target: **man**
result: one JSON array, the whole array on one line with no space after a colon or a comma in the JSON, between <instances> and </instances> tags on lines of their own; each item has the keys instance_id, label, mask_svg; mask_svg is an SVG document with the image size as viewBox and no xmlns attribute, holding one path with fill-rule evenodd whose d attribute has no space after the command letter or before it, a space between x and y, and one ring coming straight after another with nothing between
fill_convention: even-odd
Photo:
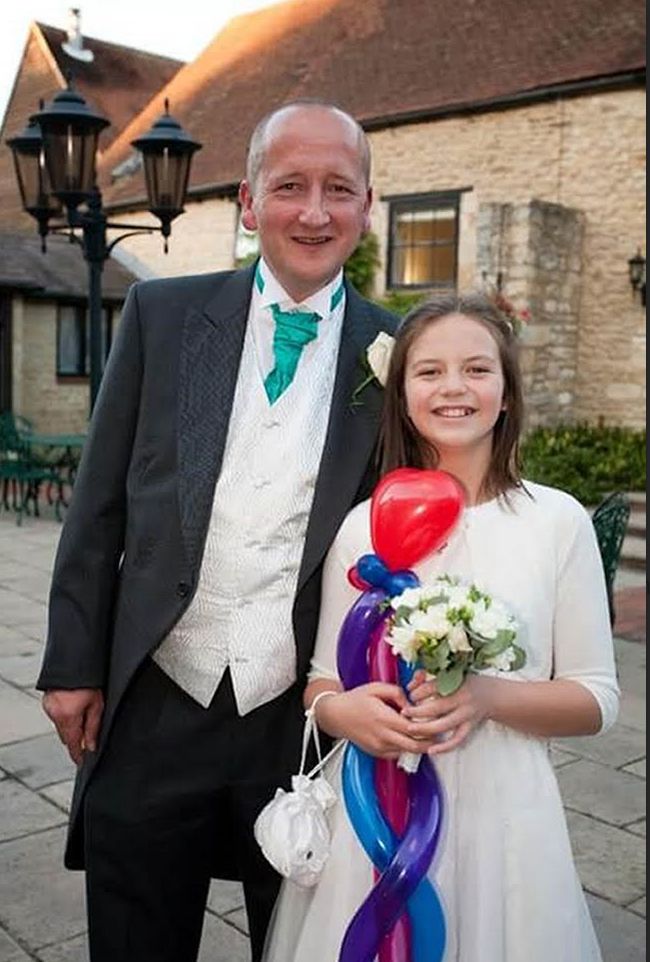
<instances>
[{"instance_id":1,"label":"man","mask_svg":"<svg viewBox=\"0 0 650 962\"><path fill-rule=\"evenodd\" d=\"M86 868L91 962L189 962L196 958L210 875L243 879L253 958L258 961L279 881L253 842L252 825L260 809L295 769L302 728L301 693L313 646L319 606L321 561L348 509L368 491L381 394L373 383L353 405L351 397L365 375L361 358L380 330L392 330L393 318L343 284L342 266L369 225L369 144L357 122L334 106L302 102L282 107L259 123L251 140L246 178L239 188L243 223L259 232L262 259L248 270L136 284L130 293L107 366L56 560L50 600L49 635L38 686L44 692L44 707L79 768L65 864Z\"/></svg>"}]
</instances>

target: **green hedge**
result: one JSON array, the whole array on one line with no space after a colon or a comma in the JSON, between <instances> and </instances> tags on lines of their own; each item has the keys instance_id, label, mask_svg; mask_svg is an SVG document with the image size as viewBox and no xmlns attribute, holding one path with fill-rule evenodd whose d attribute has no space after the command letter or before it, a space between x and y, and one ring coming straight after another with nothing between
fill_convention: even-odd
<instances>
[{"instance_id":1,"label":"green hedge","mask_svg":"<svg viewBox=\"0 0 650 962\"><path fill-rule=\"evenodd\" d=\"M537 428L527 435L522 446L523 474L527 479L567 490L585 505L595 505L610 492L617 490L629 492L645 490L646 476L646 431L617 427L581 425Z\"/></svg>"}]
</instances>

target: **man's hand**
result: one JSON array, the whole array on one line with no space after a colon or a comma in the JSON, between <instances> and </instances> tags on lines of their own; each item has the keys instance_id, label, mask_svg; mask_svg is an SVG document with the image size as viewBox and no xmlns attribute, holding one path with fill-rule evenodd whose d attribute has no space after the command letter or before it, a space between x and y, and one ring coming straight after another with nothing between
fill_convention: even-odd
<instances>
[{"instance_id":1,"label":"man's hand","mask_svg":"<svg viewBox=\"0 0 650 962\"><path fill-rule=\"evenodd\" d=\"M86 751L95 752L98 733L104 706L103 694L100 689L88 688L71 690L49 690L43 695L42 702L44 711L54 724L60 739L67 748L71 758L76 765L80 764Z\"/></svg>"}]
</instances>

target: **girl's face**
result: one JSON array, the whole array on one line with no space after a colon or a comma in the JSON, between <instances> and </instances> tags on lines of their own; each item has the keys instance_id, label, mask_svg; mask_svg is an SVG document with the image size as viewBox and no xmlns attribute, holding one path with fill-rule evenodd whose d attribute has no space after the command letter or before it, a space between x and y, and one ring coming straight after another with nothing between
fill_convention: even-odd
<instances>
[{"instance_id":1,"label":"girl's face","mask_svg":"<svg viewBox=\"0 0 650 962\"><path fill-rule=\"evenodd\" d=\"M463 452L483 454L488 459L491 452L493 430L503 408L504 378L497 343L485 326L473 318L462 314L452 314L432 322L411 345L406 359L404 384L407 412L416 430L427 443L433 445L443 461L446 453L457 455Z\"/></svg>"}]
</instances>

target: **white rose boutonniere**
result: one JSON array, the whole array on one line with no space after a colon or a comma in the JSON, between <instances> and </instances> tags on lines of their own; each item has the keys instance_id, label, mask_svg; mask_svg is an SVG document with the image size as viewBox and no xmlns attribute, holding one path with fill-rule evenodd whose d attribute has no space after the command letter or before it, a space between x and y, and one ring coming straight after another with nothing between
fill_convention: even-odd
<instances>
[{"instance_id":1,"label":"white rose boutonniere","mask_svg":"<svg viewBox=\"0 0 650 962\"><path fill-rule=\"evenodd\" d=\"M362 363L368 374L354 391L352 397L353 406L359 404L358 397L368 384L375 380L382 388L386 385L391 356L395 341L393 337L385 332L381 331L367 348Z\"/></svg>"}]
</instances>

